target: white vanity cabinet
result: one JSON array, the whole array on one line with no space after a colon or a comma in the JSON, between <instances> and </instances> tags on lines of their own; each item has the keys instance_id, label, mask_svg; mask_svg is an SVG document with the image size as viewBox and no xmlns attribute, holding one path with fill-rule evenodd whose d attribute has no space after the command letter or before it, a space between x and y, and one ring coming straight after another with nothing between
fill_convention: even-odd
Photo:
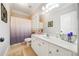
<instances>
[{"instance_id":1,"label":"white vanity cabinet","mask_svg":"<svg viewBox=\"0 0 79 59\"><path fill-rule=\"evenodd\" d=\"M44 40L41 38L36 37L32 37L31 47L32 47L35 52L38 56L71 56L76 55L76 54L69 50L54 44Z\"/></svg>"},{"instance_id":2,"label":"white vanity cabinet","mask_svg":"<svg viewBox=\"0 0 79 59\"><path fill-rule=\"evenodd\" d=\"M49 51L48 55L51 56L72 56L73 53L72 52L61 47L57 46L53 44L50 44L49 42L48 51Z\"/></svg>"}]
</instances>

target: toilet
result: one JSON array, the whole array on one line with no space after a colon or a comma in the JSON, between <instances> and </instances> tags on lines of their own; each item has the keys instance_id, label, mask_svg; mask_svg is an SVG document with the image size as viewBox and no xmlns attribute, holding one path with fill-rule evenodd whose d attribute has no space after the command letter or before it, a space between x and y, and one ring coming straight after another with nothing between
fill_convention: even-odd
<instances>
[{"instance_id":1,"label":"toilet","mask_svg":"<svg viewBox=\"0 0 79 59\"><path fill-rule=\"evenodd\" d=\"M28 48L31 44L31 38L25 38L25 42Z\"/></svg>"}]
</instances>

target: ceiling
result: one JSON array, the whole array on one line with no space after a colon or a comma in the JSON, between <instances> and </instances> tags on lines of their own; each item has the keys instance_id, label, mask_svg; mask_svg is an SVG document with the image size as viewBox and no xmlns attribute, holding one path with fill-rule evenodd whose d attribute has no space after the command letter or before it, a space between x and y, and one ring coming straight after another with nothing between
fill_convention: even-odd
<instances>
[{"instance_id":1,"label":"ceiling","mask_svg":"<svg viewBox=\"0 0 79 59\"><path fill-rule=\"evenodd\" d=\"M43 11L42 11L42 7L45 6L47 3L12 3L10 4L11 10L15 10L17 14L21 16L24 16L24 15L31 16L34 14L38 12L40 13L42 13ZM54 8L54 9L52 9L53 12L52 12L52 14L56 14L57 13L57 11L59 12L60 10L65 8L73 4L72 3L61 3L61 4L60 3L58 8ZM42 12L41 11L42 11ZM23 14L23 15L22 15Z\"/></svg>"},{"instance_id":2,"label":"ceiling","mask_svg":"<svg viewBox=\"0 0 79 59\"><path fill-rule=\"evenodd\" d=\"M52 9L50 12L50 13L54 15L57 14L61 13L62 10L65 14L67 12L63 10L67 10L68 12L68 10L72 11L77 9L76 6L76 4L74 3L63 3L58 5L61 5L57 8ZM52 11L54 12L51 12Z\"/></svg>"},{"instance_id":3,"label":"ceiling","mask_svg":"<svg viewBox=\"0 0 79 59\"><path fill-rule=\"evenodd\" d=\"M41 7L45 5L47 3L12 3L10 4L11 10L14 10L22 12L28 14L30 16L34 14L36 12L41 11Z\"/></svg>"}]
</instances>

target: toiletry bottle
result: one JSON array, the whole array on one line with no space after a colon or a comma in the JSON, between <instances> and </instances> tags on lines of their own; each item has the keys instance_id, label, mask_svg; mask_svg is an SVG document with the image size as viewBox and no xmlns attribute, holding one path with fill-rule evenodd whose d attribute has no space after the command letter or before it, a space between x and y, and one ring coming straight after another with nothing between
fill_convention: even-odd
<instances>
[{"instance_id":1,"label":"toiletry bottle","mask_svg":"<svg viewBox=\"0 0 79 59\"><path fill-rule=\"evenodd\" d=\"M60 31L60 37L63 41L64 40L63 33L63 31Z\"/></svg>"},{"instance_id":2,"label":"toiletry bottle","mask_svg":"<svg viewBox=\"0 0 79 59\"><path fill-rule=\"evenodd\" d=\"M70 33L67 34L68 38L68 42L72 41L71 40L71 36Z\"/></svg>"}]
</instances>

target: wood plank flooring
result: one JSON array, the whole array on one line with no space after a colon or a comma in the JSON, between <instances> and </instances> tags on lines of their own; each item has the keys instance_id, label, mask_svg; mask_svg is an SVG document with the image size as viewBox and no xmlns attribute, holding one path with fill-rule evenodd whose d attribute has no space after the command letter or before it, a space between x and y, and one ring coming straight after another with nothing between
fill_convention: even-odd
<instances>
[{"instance_id":1,"label":"wood plank flooring","mask_svg":"<svg viewBox=\"0 0 79 59\"><path fill-rule=\"evenodd\" d=\"M27 47L27 45L23 43L20 43L18 44L11 45L11 46L7 54L7 56L37 56L37 55L33 50L30 45L30 47Z\"/></svg>"}]
</instances>

